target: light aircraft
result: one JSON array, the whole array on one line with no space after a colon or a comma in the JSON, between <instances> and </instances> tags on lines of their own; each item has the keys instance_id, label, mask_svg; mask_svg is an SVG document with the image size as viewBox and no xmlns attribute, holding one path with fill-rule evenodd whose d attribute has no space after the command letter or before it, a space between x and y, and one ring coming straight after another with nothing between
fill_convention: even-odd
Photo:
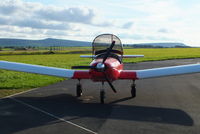
<instances>
[{"instance_id":1,"label":"light aircraft","mask_svg":"<svg viewBox=\"0 0 200 134\"><path fill-rule=\"evenodd\" d=\"M17 71L47 75L76 79L79 81L76 88L76 93L77 97L81 97L82 93L81 79L90 79L95 82L102 82L102 87L100 90L100 102L104 104L105 95L105 91L103 87L104 82L108 82L111 88L115 93L117 92L115 88L112 83L114 81L120 79L132 80L134 82L131 86L131 96L134 97L136 96L136 87L135 80L142 79L167 76L176 75L195 73L200 72L200 64L192 64L176 66L158 68L138 70L123 70L123 61L122 63L123 58L128 58L143 57L143 55L123 55L123 46L119 38L112 34L101 34L94 39L92 45L92 55L84 55L80 57L87 58L91 58L93 59L89 66L73 66L72 69L66 69L53 67L49 67L43 66L20 63L5 61L0 61L0 69L10 70ZM75 70L77 69L88 69L86 70Z\"/></svg>"}]
</instances>

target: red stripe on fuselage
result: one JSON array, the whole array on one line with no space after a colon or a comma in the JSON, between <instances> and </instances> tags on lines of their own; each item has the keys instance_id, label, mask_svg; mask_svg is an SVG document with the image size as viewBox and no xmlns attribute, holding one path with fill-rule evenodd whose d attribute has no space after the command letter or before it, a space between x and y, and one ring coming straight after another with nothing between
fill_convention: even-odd
<instances>
[{"instance_id":1,"label":"red stripe on fuselage","mask_svg":"<svg viewBox=\"0 0 200 134\"><path fill-rule=\"evenodd\" d=\"M74 77L73 75L72 79L90 79L91 77L90 72L89 74L89 70L78 70L74 72Z\"/></svg>"},{"instance_id":2,"label":"red stripe on fuselage","mask_svg":"<svg viewBox=\"0 0 200 134\"><path fill-rule=\"evenodd\" d=\"M134 80L138 79L137 76L136 72L135 72L128 70L122 70L120 73L119 79L130 79Z\"/></svg>"}]
</instances>

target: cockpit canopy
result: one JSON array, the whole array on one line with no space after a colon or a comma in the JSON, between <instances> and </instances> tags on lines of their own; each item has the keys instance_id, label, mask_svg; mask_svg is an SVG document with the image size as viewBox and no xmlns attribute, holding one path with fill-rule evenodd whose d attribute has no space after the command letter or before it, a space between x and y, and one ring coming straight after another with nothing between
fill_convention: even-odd
<instances>
[{"instance_id":1,"label":"cockpit canopy","mask_svg":"<svg viewBox=\"0 0 200 134\"><path fill-rule=\"evenodd\" d=\"M108 49L114 40L115 42L115 44L111 52L114 54L121 55L123 55L123 46L119 38L116 36L112 34L102 34L98 36L94 39L92 44L93 48L93 55L100 55L106 52L107 51L107 47Z\"/></svg>"}]
</instances>

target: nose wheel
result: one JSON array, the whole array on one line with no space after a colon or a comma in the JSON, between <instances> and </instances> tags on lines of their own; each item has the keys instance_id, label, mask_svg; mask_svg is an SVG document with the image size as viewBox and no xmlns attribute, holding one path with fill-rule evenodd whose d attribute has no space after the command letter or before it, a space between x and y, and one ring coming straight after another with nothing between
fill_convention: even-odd
<instances>
[{"instance_id":1,"label":"nose wheel","mask_svg":"<svg viewBox=\"0 0 200 134\"><path fill-rule=\"evenodd\" d=\"M103 81L102 84L102 88L100 90L100 100L101 104L104 104L105 96L104 83Z\"/></svg>"},{"instance_id":2,"label":"nose wheel","mask_svg":"<svg viewBox=\"0 0 200 134\"><path fill-rule=\"evenodd\" d=\"M131 86L131 96L132 98L136 97L136 85L134 80L133 83Z\"/></svg>"},{"instance_id":3,"label":"nose wheel","mask_svg":"<svg viewBox=\"0 0 200 134\"><path fill-rule=\"evenodd\" d=\"M101 91L100 92L100 100L101 104L104 104L105 96L105 91L103 90Z\"/></svg>"}]
</instances>

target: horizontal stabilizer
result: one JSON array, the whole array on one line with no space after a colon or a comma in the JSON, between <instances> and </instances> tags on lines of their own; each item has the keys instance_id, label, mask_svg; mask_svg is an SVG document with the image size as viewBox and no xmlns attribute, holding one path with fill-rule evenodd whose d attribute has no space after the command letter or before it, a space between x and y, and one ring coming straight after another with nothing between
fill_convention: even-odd
<instances>
[{"instance_id":1,"label":"horizontal stabilizer","mask_svg":"<svg viewBox=\"0 0 200 134\"><path fill-rule=\"evenodd\" d=\"M135 58L140 57L144 57L144 55L123 55L123 58Z\"/></svg>"},{"instance_id":2,"label":"horizontal stabilizer","mask_svg":"<svg viewBox=\"0 0 200 134\"><path fill-rule=\"evenodd\" d=\"M122 55L123 58L131 58L144 57L144 55ZM79 57L84 58L95 58L97 56L93 55L82 55ZM119 56L121 56L120 54Z\"/></svg>"},{"instance_id":3,"label":"horizontal stabilizer","mask_svg":"<svg viewBox=\"0 0 200 134\"><path fill-rule=\"evenodd\" d=\"M81 58L95 58L97 56L93 55L80 55Z\"/></svg>"}]
</instances>

